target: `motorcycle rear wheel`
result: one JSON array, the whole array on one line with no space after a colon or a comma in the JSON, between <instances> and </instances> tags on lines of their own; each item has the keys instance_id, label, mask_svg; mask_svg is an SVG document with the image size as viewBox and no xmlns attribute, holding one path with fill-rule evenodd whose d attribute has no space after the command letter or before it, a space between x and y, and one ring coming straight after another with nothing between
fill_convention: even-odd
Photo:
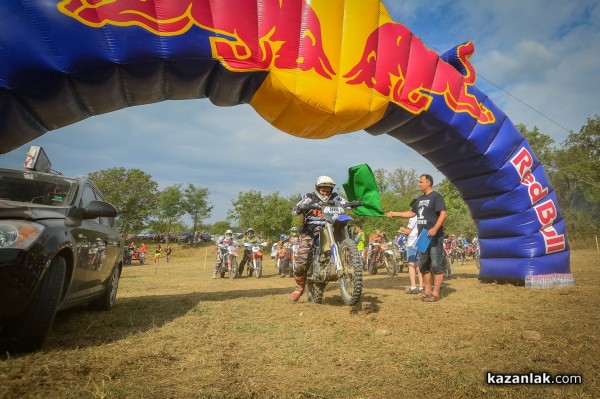
<instances>
[{"instance_id":1,"label":"motorcycle rear wheel","mask_svg":"<svg viewBox=\"0 0 600 399\"><path fill-rule=\"evenodd\" d=\"M342 273L338 280L340 293L345 304L351 306L355 305L360 299L362 292L362 263L359 252L356 245L352 239L345 239L339 244L338 253L342 267Z\"/></svg>"}]
</instances>

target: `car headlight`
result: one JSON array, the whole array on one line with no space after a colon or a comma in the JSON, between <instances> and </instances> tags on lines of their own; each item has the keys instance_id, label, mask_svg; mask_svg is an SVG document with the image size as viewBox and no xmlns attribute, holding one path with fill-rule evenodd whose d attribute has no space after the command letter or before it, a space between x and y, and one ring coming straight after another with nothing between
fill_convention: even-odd
<instances>
[{"instance_id":1,"label":"car headlight","mask_svg":"<svg viewBox=\"0 0 600 399\"><path fill-rule=\"evenodd\" d=\"M0 248L28 249L37 239L45 229L44 226L34 222L17 221L9 220L2 220L0 223Z\"/></svg>"}]
</instances>

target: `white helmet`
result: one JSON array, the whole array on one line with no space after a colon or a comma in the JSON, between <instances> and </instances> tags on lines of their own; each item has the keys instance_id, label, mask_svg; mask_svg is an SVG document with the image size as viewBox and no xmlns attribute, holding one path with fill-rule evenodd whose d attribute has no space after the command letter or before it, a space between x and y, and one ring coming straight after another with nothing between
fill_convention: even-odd
<instances>
[{"instance_id":1,"label":"white helmet","mask_svg":"<svg viewBox=\"0 0 600 399\"><path fill-rule=\"evenodd\" d=\"M228 229L227 231L226 229L225 235L233 235L233 234L232 230Z\"/></svg>"},{"instance_id":2,"label":"white helmet","mask_svg":"<svg viewBox=\"0 0 600 399\"><path fill-rule=\"evenodd\" d=\"M323 195L319 192L319 188L322 187L328 187L332 189L333 190L335 183L333 179L331 177L327 176L319 176L316 181L315 184L315 189L314 191L317 196L323 201L327 201L329 196Z\"/></svg>"},{"instance_id":3,"label":"white helmet","mask_svg":"<svg viewBox=\"0 0 600 399\"><path fill-rule=\"evenodd\" d=\"M319 176L316 181L315 184L315 188L317 189L320 187L331 187L332 189L335 187L335 183L333 179L331 177L327 176Z\"/></svg>"}]
</instances>

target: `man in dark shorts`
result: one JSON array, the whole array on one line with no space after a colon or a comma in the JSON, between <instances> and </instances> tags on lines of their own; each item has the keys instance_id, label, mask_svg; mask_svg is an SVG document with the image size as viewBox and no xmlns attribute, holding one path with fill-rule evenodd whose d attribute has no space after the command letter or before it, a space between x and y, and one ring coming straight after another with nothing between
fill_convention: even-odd
<instances>
[{"instance_id":1,"label":"man in dark shorts","mask_svg":"<svg viewBox=\"0 0 600 399\"><path fill-rule=\"evenodd\" d=\"M427 234L432 240L425 252L418 252L418 264L424 280L424 292L421 298L424 302L436 302L439 298L444 275L443 266L444 249L443 242L444 238L443 223L447 216L445 201L439 193L433 190L433 178L427 174L420 175L419 187L423 195L417 199L411 210L400 212L395 212L391 211L386 213L386 217L397 217L410 218L416 215L418 217L417 221L418 235L425 229L429 230ZM433 273L433 291L431 287L431 276Z\"/></svg>"}]
</instances>

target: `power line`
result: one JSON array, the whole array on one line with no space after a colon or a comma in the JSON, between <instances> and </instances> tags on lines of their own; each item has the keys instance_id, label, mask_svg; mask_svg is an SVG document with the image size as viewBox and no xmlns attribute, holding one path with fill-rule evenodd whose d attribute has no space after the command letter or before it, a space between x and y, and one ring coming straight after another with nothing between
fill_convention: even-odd
<instances>
[{"instance_id":1,"label":"power line","mask_svg":"<svg viewBox=\"0 0 600 399\"><path fill-rule=\"evenodd\" d=\"M481 75L482 74L477 73L477 76L481 78L499 90L503 92L519 102L548 120L564 130L568 133L571 133L571 130L570 130L543 113L539 111L525 102L510 93L501 87L492 82L488 79Z\"/></svg>"},{"instance_id":2,"label":"power line","mask_svg":"<svg viewBox=\"0 0 600 399\"><path fill-rule=\"evenodd\" d=\"M513 95L504 89L483 76L477 72L476 76L484 80L488 83L504 93L527 107L541 116L545 118L568 133L571 133L572 131L561 124L557 122L545 114L531 106L522 100ZM426 45L433 49L439 54L441 54L440 50L434 46L427 42L423 40Z\"/></svg>"}]
</instances>

